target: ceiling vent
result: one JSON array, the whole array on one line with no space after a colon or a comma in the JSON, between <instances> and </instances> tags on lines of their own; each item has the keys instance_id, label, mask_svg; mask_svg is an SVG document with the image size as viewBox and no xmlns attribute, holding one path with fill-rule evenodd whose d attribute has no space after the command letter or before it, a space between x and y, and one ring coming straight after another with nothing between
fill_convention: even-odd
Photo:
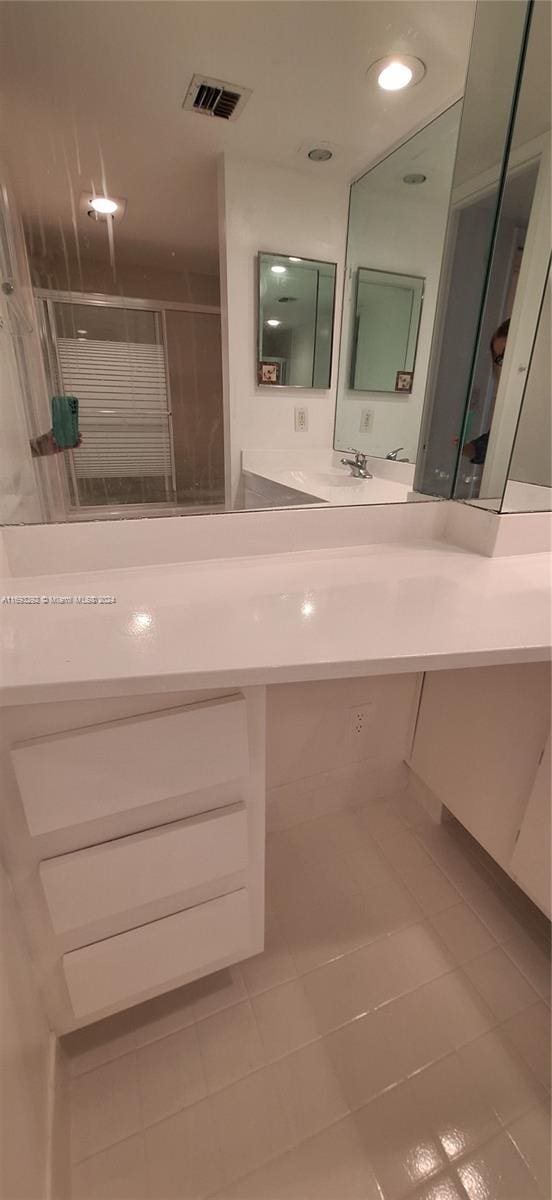
<instances>
[{"instance_id":1,"label":"ceiling vent","mask_svg":"<svg viewBox=\"0 0 552 1200\"><path fill-rule=\"evenodd\" d=\"M192 80L182 107L186 110L226 120L236 120L240 114L251 94L251 89L219 80L196 74Z\"/></svg>"}]
</instances>

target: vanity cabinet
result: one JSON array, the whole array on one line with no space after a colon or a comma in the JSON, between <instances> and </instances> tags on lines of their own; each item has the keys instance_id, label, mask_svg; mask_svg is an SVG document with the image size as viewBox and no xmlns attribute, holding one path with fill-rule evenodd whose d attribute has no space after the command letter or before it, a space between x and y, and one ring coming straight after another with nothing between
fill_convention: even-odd
<instances>
[{"instance_id":1,"label":"vanity cabinet","mask_svg":"<svg viewBox=\"0 0 552 1200\"><path fill-rule=\"evenodd\" d=\"M29 706L5 711L3 758L5 777L4 839L11 873L50 1022L58 1032L65 1032L262 951L264 940L265 688L258 687L232 693L184 694Z\"/></svg>"},{"instance_id":2,"label":"vanity cabinet","mask_svg":"<svg viewBox=\"0 0 552 1200\"><path fill-rule=\"evenodd\" d=\"M550 727L550 666L546 662L427 673L425 677L410 765L435 795L507 873L511 875L543 911L550 915L550 773L548 736Z\"/></svg>"}]
</instances>

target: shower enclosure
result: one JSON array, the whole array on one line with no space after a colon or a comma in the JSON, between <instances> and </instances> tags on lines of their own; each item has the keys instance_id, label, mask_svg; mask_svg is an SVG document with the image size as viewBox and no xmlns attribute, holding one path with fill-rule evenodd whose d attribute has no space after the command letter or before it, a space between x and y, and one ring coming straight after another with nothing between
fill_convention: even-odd
<instances>
[{"instance_id":1,"label":"shower enclosure","mask_svg":"<svg viewBox=\"0 0 552 1200\"><path fill-rule=\"evenodd\" d=\"M213 307L37 289L35 294L41 317L41 334L49 391L78 396L81 446L65 453L64 504L68 516L76 519L97 515L129 515L133 511L211 510L224 505L224 457L220 333L220 309Z\"/></svg>"}]
</instances>

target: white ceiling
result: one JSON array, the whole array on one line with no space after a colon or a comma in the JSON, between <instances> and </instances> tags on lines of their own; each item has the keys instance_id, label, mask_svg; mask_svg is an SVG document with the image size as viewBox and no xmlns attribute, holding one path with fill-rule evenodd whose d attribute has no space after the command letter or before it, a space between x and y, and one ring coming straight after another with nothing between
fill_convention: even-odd
<instances>
[{"instance_id":1,"label":"white ceiling","mask_svg":"<svg viewBox=\"0 0 552 1200\"><path fill-rule=\"evenodd\" d=\"M63 0L10 0L3 4L3 77L6 156L27 223L45 230L48 249L55 229L58 246L62 227L69 255L74 252L76 230L81 254L105 252L106 232L78 211L80 193L90 187L128 198L126 217L115 230L119 259L208 272L217 270L216 160L221 151L311 172L338 173L346 182L391 146L454 100L463 88L473 16L473 0L227 0L140 0L84 0L68 3ZM253 94L238 120L230 123L182 111L182 102L194 71L253 88ZM427 76L414 90L387 95L366 79L368 65L389 52L406 52L421 57L427 65ZM334 146L334 159L329 164L311 164L305 149L323 142Z\"/></svg>"}]
</instances>

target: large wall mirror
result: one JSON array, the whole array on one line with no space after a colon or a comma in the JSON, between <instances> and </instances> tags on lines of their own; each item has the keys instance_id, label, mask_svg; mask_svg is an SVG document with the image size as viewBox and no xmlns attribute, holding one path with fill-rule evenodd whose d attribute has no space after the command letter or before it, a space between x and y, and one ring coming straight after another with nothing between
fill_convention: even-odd
<instances>
[{"instance_id":1,"label":"large wall mirror","mask_svg":"<svg viewBox=\"0 0 552 1200\"><path fill-rule=\"evenodd\" d=\"M353 184L350 197L346 276L334 444L339 451L353 447L377 459L398 453L411 464L415 463L429 359L461 109L460 102L451 107Z\"/></svg>"},{"instance_id":2,"label":"large wall mirror","mask_svg":"<svg viewBox=\"0 0 552 1200\"><path fill-rule=\"evenodd\" d=\"M1 5L5 130L0 177L0 522L82 521L276 507L373 504L450 497L500 508L509 478L508 502L528 506L550 485L541 449L546 439L548 262L549 6L546 0L393 4L316 2L306 7L292 4L159 4L152 0L8 3ZM382 52L425 52L426 76L402 93L384 93L367 67L365 46L382 44ZM211 115L195 108L197 75L220 43L229 80L212 80L203 96L214 105ZM292 48L298 66L282 81L281 64L266 54L266 46ZM325 53L332 62L332 89L322 64ZM346 52L334 54L336 25Z\"/></svg>"},{"instance_id":3,"label":"large wall mirror","mask_svg":"<svg viewBox=\"0 0 552 1200\"><path fill-rule=\"evenodd\" d=\"M430 385L416 483L421 489L499 511L527 511L552 507L550 413L551 406L549 293L550 233L550 5L542 0L532 4L478 6L455 173Z\"/></svg>"},{"instance_id":4,"label":"large wall mirror","mask_svg":"<svg viewBox=\"0 0 552 1200\"><path fill-rule=\"evenodd\" d=\"M335 300L336 264L315 261L294 256L260 253L258 257L258 276L259 280L257 381L260 386L292 387L323 390L330 388L332 353L332 341Z\"/></svg>"}]
</instances>

